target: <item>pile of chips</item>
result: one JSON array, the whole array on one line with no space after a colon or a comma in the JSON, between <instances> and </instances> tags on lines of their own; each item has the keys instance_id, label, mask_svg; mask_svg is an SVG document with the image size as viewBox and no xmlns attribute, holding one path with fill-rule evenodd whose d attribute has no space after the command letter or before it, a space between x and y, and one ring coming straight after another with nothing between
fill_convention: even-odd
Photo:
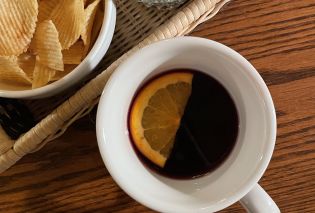
<instances>
[{"instance_id":1,"label":"pile of chips","mask_svg":"<svg viewBox=\"0 0 315 213\"><path fill-rule=\"evenodd\" d=\"M74 69L84 58L88 53L92 45L96 40L103 21L104 9L101 0L0 0L0 84L14 90L21 90L38 88L46 85L63 77Z\"/></svg>"}]
</instances>

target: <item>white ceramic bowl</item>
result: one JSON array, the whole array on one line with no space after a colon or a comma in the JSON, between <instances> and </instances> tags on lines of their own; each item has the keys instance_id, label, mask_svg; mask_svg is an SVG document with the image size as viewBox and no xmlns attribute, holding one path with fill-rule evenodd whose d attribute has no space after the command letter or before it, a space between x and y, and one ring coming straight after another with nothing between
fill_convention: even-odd
<instances>
[{"instance_id":1,"label":"white ceramic bowl","mask_svg":"<svg viewBox=\"0 0 315 213\"><path fill-rule=\"evenodd\" d=\"M40 88L20 91L1 90L1 84L0 87L0 97L15 98L32 99L48 97L56 94L72 86L77 83L90 73L91 73L105 55L108 49L112 39L114 32L116 20L116 8L113 0L106 0L105 4L103 24L98 37L93 47L83 61L70 73L61 79L57 81L45 86Z\"/></svg>"},{"instance_id":2,"label":"white ceramic bowl","mask_svg":"<svg viewBox=\"0 0 315 213\"><path fill-rule=\"evenodd\" d=\"M267 87L259 74L249 62L235 51L219 43L205 39L190 37L181 37L160 42L150 45L140 50L119 66L108 82L101 97L98 109L96 126L99 148L106 167L114 179L125 192L141 203L160 212L198 212L207 213L220 210L241 199L242 204L252 212L280 212L272 200L257 183L263 174L269 163L275 143L276 131L276 117L273 102ZM229 91L237 106L240 122L239 136L235 147L230 155L224 163L214 171L200 178L185 180L177 180L164 177L145 167L138 158L131 144L128 131L128 111L133 97L138 89L149 79L167 70L171 70L176 68L188 68L202 71L217 79Z\"/></svg>"}]
</instances>

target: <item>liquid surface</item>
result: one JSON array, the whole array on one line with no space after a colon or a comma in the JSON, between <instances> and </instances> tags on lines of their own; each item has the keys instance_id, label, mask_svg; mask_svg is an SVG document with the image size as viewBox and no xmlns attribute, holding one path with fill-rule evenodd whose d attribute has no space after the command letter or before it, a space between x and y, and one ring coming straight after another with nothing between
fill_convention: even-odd
<instances>
[{"instance_id":1,"label":"liquid surface","mask_svg":"<svg viewBox=\"0 0 315 213\"><path fill-rule=\"evenodd\" d=\"M233 149L237 139L239 124L238 116L236 107L231 97L226 89L215 79L201 72L192 70L178 70L166 72L162 75L175 72L188 72L193 73L192 88L190 96L181 119L180 126L176 133L174 145L170 155L166 162L164 168L160 168L150 161L134 147L137 154L141 161L149 168L162 175L173 178L185 179L198 177L212 171L224 162ZM151 82L149 81L143 88ZM161 77L159 76L154 79Z\"/></svg>"}]
</instances>

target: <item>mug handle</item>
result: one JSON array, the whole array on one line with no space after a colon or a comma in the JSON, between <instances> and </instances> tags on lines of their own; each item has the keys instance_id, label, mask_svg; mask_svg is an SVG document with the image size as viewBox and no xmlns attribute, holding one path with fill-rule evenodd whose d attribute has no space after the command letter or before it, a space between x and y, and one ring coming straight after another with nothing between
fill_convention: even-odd
<instances>
[{"instance_id":1,"label":"mug handle","mask_svg":"<svg viewBox=\"0 0 315 213\"><path fill-rule=\"evenodd\" d=\"M260 185L256 183L252 189L240 200L241 205L245 208L248 213L280 213L280 210L276 204L272 199Z\"/></svg>"}]
</instances>

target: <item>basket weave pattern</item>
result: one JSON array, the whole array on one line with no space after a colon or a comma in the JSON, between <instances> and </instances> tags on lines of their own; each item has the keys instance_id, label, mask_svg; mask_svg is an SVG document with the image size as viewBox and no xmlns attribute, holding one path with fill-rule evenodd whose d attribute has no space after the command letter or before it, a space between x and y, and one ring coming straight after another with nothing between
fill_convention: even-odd
<instances>
[{"instance_id":1,"label":"basket weave pattern","mask_svg":"<svg viewBox=\"0 0 315 213\"><path fill-rule=\"evenodd\" d=\"M44 118L37 125L14 142L6 138L3 139L4 142L0 146L0 172L4 171L13 165L26 154L36 151L43 147L46 143L53 140L63 134L68 127L76 120L90 112L97 103L104 87L109 77L122 62L130 55L149 44L162 40L188 34L199 24L213 17L228 0L193 0L177 9L161 11L151 8L147 8L136 1L116 0L117 12L117 25L114 39L111 48L101 64L102 68L107 67L106 69L76 92L75 94L65 101Z\"/></svg>"}]
</instances>

